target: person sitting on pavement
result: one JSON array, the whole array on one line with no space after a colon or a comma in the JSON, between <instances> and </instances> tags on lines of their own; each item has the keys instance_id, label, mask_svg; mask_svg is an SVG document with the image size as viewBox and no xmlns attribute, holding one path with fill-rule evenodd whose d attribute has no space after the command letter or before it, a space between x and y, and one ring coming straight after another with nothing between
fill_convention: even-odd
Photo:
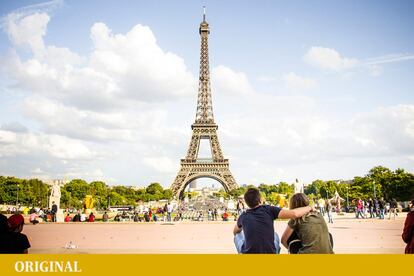
<instances>
[{"instance_id":1,"label":"person sitting on pavement","mask_svg":"<svg viewBox=\"0 0 414 276\"><path fill-rule=\"evenodd\" d=\"M40 222L37 220L37 218L38 216L36 212L32 212L29 217L30 224L31 222L34 226L35 225Z\"/></svg>"},{"instance_id":2,"label":"person sitting on pavement","mask_svg":"<svg viewBox=\"0 0 414 276\"><path fill-rule=\"evenodd\" d=\"M262 204L262 200L260 192L257 188L249 188L244 195L244 199L249 209L242 213L239 217L233 231L234 237L234 242L238 253L280 254L279 236L274 232L274 220L278 218L287 219L294 219L299 218L311 211L313 209L308 206L289 210L281 209L277 207Z\"/></svg>"},{"instance_id":3,"label":"person sitting on pavement","mask_svg":"<svg viewBox=\"0 0 414 276\"><path fill-rule=\"evenodd\" d=\"M314 212L310 212L296 219L290 219L281 239L282 244L289 250L289 238L294 234L300 241L301 246L298 248L298 252L289 252L303 254L309 253L314 254L333 254L333 250L327 225L322 215L316 211ZM291 197L289 207L292 210L309 206L309 200L305 194L301 193L296 193Z\"/></svg>"},{"instance_id":4,"label":"person sitting on pavement","mask_svg":"<svg viewBox=\"0 0 414 276\"><path fill-rule=\"evenodd\" d=\"M106 211L105 211L103 215L103 222L108 222L109 221L109 217Z\"/></svg>"},{"instance_id":5,"label":"person sitting on pavement","mask_svg":"<svg viewBox=\"0 0 414 276\"><path fill-rule=\"evenodd\" d=\"M71 217L70 217L69 213L68 213L64 220L66 222L70 222L71 221Z\"/></svg>"},{"instance_id":6,"label":"person sitting on pavement","mask_svg":"<svg viewBox=\"0 0 414 276\"><path fill-rule=\"evenodd\" d=\"M94 216L93 212L91 212L88 219L88 222L94 222L95 220L95 214Z\"/></svg>"},{"instance_id":7,"label":"person sitting on pavement","mask_svg":"<svg viewBox=\"0 0 414 276\"><path fill-rule=\"evenodd\" d=\"M26 235L21 233L23 229L24 223L24 218L21 214L17 214L10 216L7 220L7 226L5 226L4 218L0 218L1 222L0 223L0 253L7 254L27 254L28 250L31 246L29 241Z\"/></svg>"}]
</instances>

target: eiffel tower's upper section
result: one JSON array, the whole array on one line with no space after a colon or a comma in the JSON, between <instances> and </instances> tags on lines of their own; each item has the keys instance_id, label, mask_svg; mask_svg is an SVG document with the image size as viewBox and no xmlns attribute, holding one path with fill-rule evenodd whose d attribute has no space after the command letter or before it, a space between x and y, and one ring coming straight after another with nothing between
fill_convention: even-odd
<instances>
[{"instance_id":1,"label":"eiffel tower's upper section","mask_svg":"<svg viewBox=\"0 0 414 276\"><path fill-rule=\"evenodd\" d=\"M201 39L200 64L199 82L198 95L196 117L194 125L214 125L214 121L210 83L209 59L208 44L208 36L210 32L209 25L206 21L205 16L205 10L204 8L203 20L200 24L199 32Z\"/></svg>"}]
</instances>

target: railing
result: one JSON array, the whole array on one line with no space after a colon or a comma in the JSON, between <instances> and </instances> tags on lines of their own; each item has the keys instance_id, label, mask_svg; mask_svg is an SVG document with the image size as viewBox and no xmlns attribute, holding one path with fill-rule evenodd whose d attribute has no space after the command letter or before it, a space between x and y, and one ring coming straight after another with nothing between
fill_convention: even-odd
<instances>
[{"instance_id":1,"label":"railing","mask_svg":"<svg viewBox=\"0 0 414 276\"><path fill-rule=\"evenodd\" d=\"M197 158L196 161L196 163L212 163L213 161L213 159L211 158Z\"/></svg>"}]
</instances>

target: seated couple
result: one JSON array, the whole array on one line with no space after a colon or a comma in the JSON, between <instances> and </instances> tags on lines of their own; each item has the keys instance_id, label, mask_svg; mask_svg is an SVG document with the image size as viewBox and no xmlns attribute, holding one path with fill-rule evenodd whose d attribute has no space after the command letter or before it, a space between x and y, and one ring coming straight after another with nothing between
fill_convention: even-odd
<instances>
[{"instance_id":1,"label":"seated couple","mask_svg":"<svg viewBox=\"0 0 414 276\"><path fill-rule=\"evenodd\" d=\"M333 254L332 244L326 223L324 219L320 214L310 207L308 198L302 193L298 193L293 195L290 200L290 210L281 209L277 207L262 204L261 196L259 190L255 188L249 188L244 195L245 201L250 208L241 214L237 221L233 231L235 245L238 253L254 253L258 254L275 253L280 253L279 236L274 230L274 225L273 221L278 218L285 219L290 219L281 241L284 246L288 248L291 241L295 246L297 252L293 252L293 246L291 252L292 253Z\"/></svg>"}]
</instances>

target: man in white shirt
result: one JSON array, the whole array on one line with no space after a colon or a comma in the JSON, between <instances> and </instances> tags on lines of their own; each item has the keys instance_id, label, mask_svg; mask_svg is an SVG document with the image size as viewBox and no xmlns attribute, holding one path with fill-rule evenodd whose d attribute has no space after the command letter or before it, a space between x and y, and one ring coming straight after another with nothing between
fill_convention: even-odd
<instances>
[{"instance_id":1,"label":"man in white shirt","mask_svg":"<svg viewBox=\"0 0 414 276\"><path fill-rule=\"evenodd\" d=\"M167 220L170 221L171 221L171 215L173 211L173 207L171 203L169 202L167 206Z\"/></svg>"}]
</instances>

